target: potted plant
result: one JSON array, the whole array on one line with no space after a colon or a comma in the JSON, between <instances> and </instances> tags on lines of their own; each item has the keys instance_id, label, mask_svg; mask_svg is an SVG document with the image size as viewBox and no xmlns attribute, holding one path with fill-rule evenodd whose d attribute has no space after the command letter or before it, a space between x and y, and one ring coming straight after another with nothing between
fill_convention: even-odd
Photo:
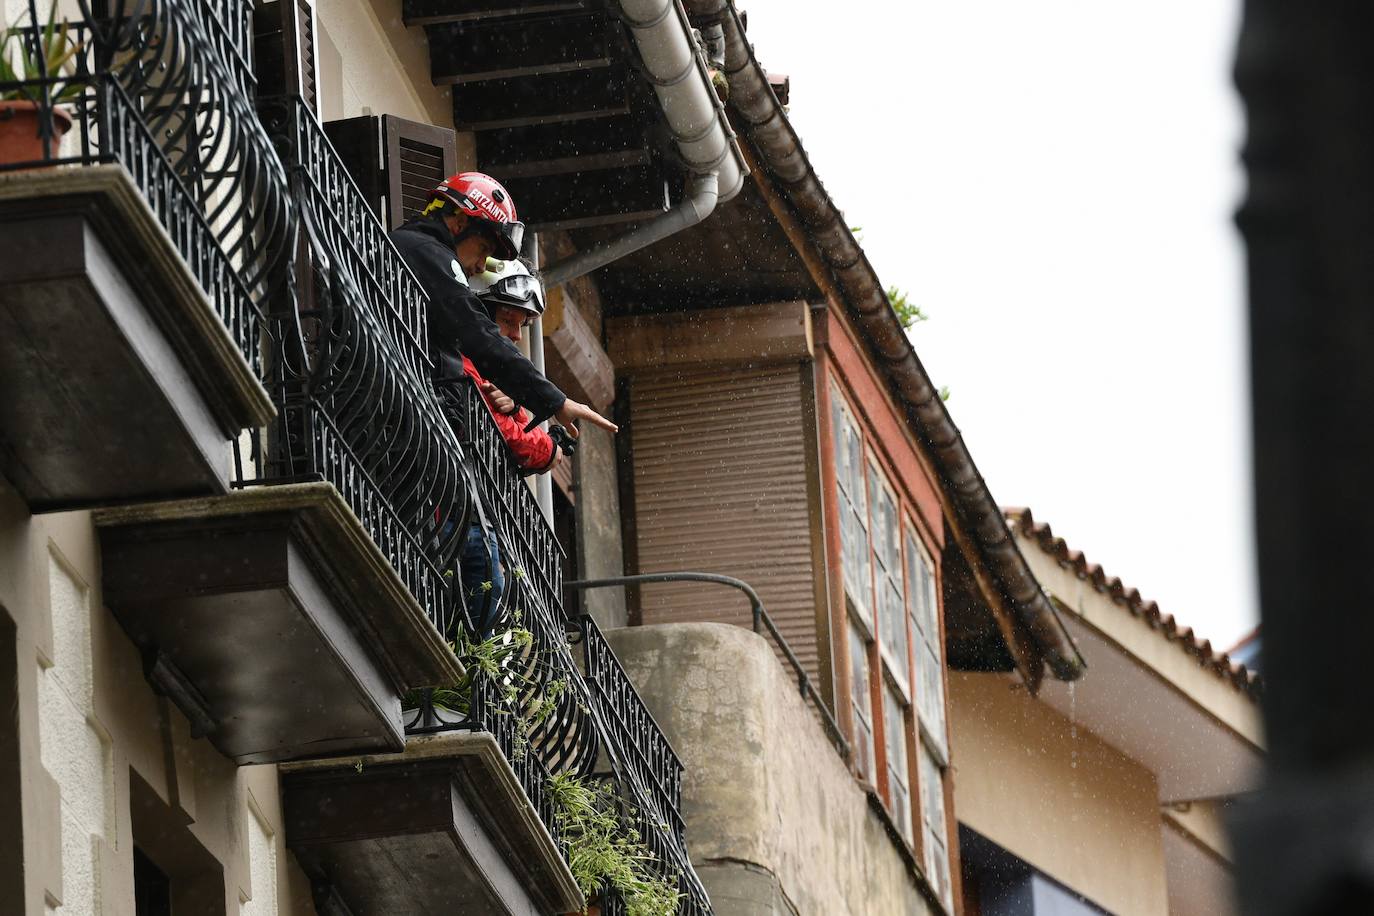
<instances>
[{"instance_id":1,"label":"potted plant","mask_svg":"<svg viewBox=\"0 0 1374 916\"><path fill-rule=\"evenodd\" d=\"M0 165L44 159L44 133L50 138L50 151L54 151L72 124L71 114L61 105L78 96L82 88L79 84L43 81L58 79L70 71L73 58L80 50L80 44L70 37L68 22L56 20L56 0L52 1L46 22L6 28L0 38L0 87L10 84L24 84L0 88ZM46 127L41 120L45 116L50 119Z\"/></svg>"}]
</instances>

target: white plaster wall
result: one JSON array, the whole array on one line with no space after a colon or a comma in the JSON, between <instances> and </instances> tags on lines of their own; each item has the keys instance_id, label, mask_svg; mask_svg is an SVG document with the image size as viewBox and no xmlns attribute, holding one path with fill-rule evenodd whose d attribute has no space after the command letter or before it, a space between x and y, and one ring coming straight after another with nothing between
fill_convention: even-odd
<instances>
[{"instance_id":1,"label":"white plaster wall","mask_svg":"<svg viewBox=\"0 0 1374 916\"><path fill-rule=\"evenodd\" d=\"M1169 911L1156 779L1149 770L1030 695L1011 676L952 672L949 680L955 815L960 821L1058 881L1119 916L1165 916Z\"/></svg>"},{"instance_id":2,"label":"white plaster wall","mask_svg":"<svg viewBox=\"0 0 1374 916\"><path fill-rule=\"evenodd\" d=\"M265 821L259 807L250 801L245 825L248 836L249 870L251 883L251 897L240 902L240 916L277 916L277 852L273 837L273 831Z\"/></svg>"},{"instance_id":3,"label":"white plaster wall","mask_svg":"<svg viewBox=\"0 0 1374 916\"><path fill-rule=\"evenodd\" d=\"M39 730L41 763L57 785L60 801L60 849L63 862L59 913L74 916L100 912L99 841L110 836L112 823L113 777L109 740L95 724L91 630L90 590L55 556L49 556L49 577L53 628L52 659L39 659Z\"/></svg>"},{"instance_id":4,"label":"white plaster wall","mask_svg":"<svg viewBox=\"0 0 1374 916\"><path fill-rule=\"evenodd\" d=\"M318 30L317 59L322 120L330 120L367 114L388 114L441 126L452 126L451 90L433 85L430 75L428 44L423 27L407 28L401 20L401 0L315 0Z\"/></svg>"},{"instance_id":5,"label":"white plaster wall","mask_svg":"<svg viewBox=\"0 0 1374 916\"><path fill-rule=\"evenodd\" d=\"M131 780L135 772L186 829L186 842L198 842L222 867L223 912L235 916L242 912L278 916L314 916L307 879L286 848L276 767L236 767L203 739L191 739L187 722L171 703L156 696L143 677L139 653L102 602L99 547L87 512L30 516L9 483L0 476L0 614L13 620L18 674L19 795L22 818L22 888L0 887L0 914L20 916L133 916ZM0 845L18 841L20 825L0 822Z\"/></svg>"}]
</instances>

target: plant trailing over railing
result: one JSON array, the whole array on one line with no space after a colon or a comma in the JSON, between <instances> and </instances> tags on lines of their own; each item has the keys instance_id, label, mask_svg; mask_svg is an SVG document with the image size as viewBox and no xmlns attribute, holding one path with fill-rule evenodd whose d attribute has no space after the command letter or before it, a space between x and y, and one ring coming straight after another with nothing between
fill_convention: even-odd
<instances>
[{"instance_id":1,"label":"plant trailing over railing","mask_svg":"<svg viewBox=\"0 0 1374 916\"><path fill-rule=\"evenodd\" d=\"M664 866L649 850L636 830L622 815L623 805L609 782L595 779L583 779L571 774L558 774L549 779L549 794L554 805L556 827L567 848L569 868L584 896L590 900L609 889L619 896L626 916L673 916L677 913L681 895L676 889L677 876L670 880L660 877Z\"/></svg>"}]
</instances>

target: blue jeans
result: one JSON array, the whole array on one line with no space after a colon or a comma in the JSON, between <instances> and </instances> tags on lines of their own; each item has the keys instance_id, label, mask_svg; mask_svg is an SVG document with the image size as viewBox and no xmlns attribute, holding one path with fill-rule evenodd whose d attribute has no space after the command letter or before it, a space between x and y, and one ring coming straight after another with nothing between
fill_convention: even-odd
<instances>
[{"instance_id":1,"label":"blue jeans","mask_svg":"<svg viewBox=\"0 0 1374 916\"><path fill-rule=\"evenodd\" d=\"M499 621L501 599L504 592L504 580L497 541L493 531L483 529L480 524L472 524L460 556L460 570L464 602L470 628L479 639L486 639Z\"/></svg>"}]
</instances>

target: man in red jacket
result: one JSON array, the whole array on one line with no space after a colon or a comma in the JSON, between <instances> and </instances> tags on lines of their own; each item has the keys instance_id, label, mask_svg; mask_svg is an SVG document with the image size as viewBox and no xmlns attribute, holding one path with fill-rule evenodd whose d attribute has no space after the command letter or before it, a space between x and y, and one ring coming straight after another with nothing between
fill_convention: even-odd
<instances>
[{"instance_id":1,"label":"man in red jacket","mask_svg":"<svg viewBox=\"0 0 1374 916\"><path fill-rule=\"evenodd\" d=\"M542 286L522 261L499 262L501 268L470 278L470 286L505 338L518 345L522 341L523 333L544 311ZM530 429L531 415L482 376L470 359L463 358L464 369L481 391L517 466L525 473L542 473L551 470L564 455L547 432L537 427Z\"/></svg>"},{"instance_id":2,"label":"man in red jacket","mask_svg":"<svg viewBox=\"0 0 1374 916\"><path fill-rule=\"evenodd\" d=\"M521 261L500 262L500 269L473 276L469 281L471 289L502 335L513 344L520 344L524 332L544 311L541 285ZM468 356L463 356L463 369L478 387L517 467L525 474L543 473L550 470L565 456L548 432L532 424L532 415L485 379ZM473 520L460 556L460 568L469 618L480 639L484 638L500 619L505 583L495 532L483 526L482 520Z\"/></svg>"}]
</instances>

